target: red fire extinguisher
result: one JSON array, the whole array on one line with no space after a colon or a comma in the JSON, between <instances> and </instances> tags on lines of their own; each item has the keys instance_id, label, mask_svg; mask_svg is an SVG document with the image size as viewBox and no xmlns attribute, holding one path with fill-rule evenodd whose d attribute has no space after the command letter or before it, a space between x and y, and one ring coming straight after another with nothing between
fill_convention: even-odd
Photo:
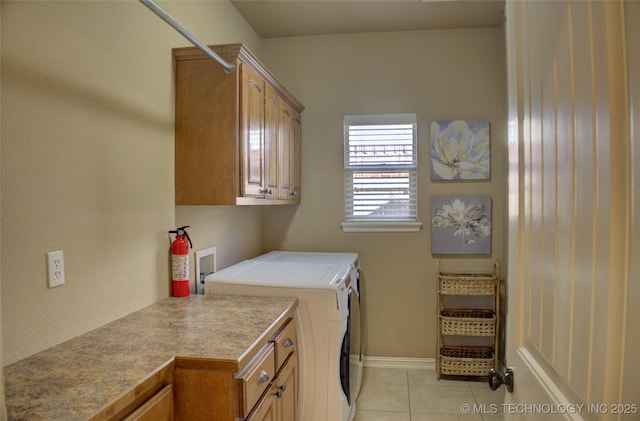
<instances>
[{"instance_id":1,"label":"red fire extinguisher","mask_svg":"<svg viewBox=\"0 0 640 421\"><path fill-rule=\"evenodd\" d=\"M189 284L189 250L192 244L186 229L190 226L184 226L168 232L171 234L175 234L176 238L171 244L172 278L172 295L175 297L181 297L188 296L190 287Z\"/></svg>"}]
</instances>

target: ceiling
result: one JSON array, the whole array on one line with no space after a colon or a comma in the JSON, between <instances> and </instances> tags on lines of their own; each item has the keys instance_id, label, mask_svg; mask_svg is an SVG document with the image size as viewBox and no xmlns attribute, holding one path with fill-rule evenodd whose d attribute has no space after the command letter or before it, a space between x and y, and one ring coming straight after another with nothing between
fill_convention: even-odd
<instances>
[{"instance_id":1,"label":"ceiling","mask_svg":"<svg viewBox=\"0 0 640 421\"><path fill-rule=\"evenodd\" d=\"M499 27L504 19L504 0L230 0L234 6L261 38L270 38L315 35L374 32L407 31L433 29Z\"/></svg>"}]
</instances>

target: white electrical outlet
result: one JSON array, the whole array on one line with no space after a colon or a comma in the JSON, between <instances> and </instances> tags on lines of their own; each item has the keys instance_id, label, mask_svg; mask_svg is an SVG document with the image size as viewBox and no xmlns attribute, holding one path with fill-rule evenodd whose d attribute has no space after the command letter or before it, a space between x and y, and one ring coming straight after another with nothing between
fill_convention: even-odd
<instances>
[{"instance_id":1,"label":"white electrical outlet","mask_svg":"<svg viewBox=\"0 0 640 421\"><path fill-rule=\"evenodd\" d=\"M47 252L47 262L48 272L47 270L49 288L51 288L63 285L65 282L64 263L63 252L62 250Z\"/></svg>"}]
</instances>

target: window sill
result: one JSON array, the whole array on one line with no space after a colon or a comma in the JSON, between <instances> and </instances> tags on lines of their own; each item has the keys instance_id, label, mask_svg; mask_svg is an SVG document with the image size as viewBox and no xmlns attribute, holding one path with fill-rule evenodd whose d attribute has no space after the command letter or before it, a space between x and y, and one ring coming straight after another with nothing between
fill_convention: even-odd
<instances>
[{"instance_id":1,"label":"window sill","mask_svg":"<svg viewBox=\"0 0 640 421\"><path fill-rule=\"evenodd\" d=\"M415 232L419 232L422 228L422 223L417 221L413 222L397 221L350 221L348 222L342 222L341 227L343 232Z\"/></svg>"}]
</instances>

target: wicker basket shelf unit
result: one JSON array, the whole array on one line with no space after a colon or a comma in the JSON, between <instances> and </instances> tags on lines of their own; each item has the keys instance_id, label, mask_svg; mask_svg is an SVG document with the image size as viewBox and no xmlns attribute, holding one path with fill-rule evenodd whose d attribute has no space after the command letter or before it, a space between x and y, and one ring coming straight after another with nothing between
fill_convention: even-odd
<instances>
[{"instance_id":1,"label":"wicker basket shelf unit","mask_svg":"<svg viewBox=\"0 0 640 421\"><path fill-rule=\"evenodd\" d=\"M438 292L437 297L438 325L436 363L438 379L443 375L452 376L486 376L491 368L497 365L499 348L498 343L500 320L499 298L500 282L497 263L494 263L492 272L453 273L437 271ZM446 297L465 297L464 303L470 303L469 297L485 298L477 308L458 308ZM485 343L478 345L478 338L485 339Z\"/></svg>"}]
</instances>

